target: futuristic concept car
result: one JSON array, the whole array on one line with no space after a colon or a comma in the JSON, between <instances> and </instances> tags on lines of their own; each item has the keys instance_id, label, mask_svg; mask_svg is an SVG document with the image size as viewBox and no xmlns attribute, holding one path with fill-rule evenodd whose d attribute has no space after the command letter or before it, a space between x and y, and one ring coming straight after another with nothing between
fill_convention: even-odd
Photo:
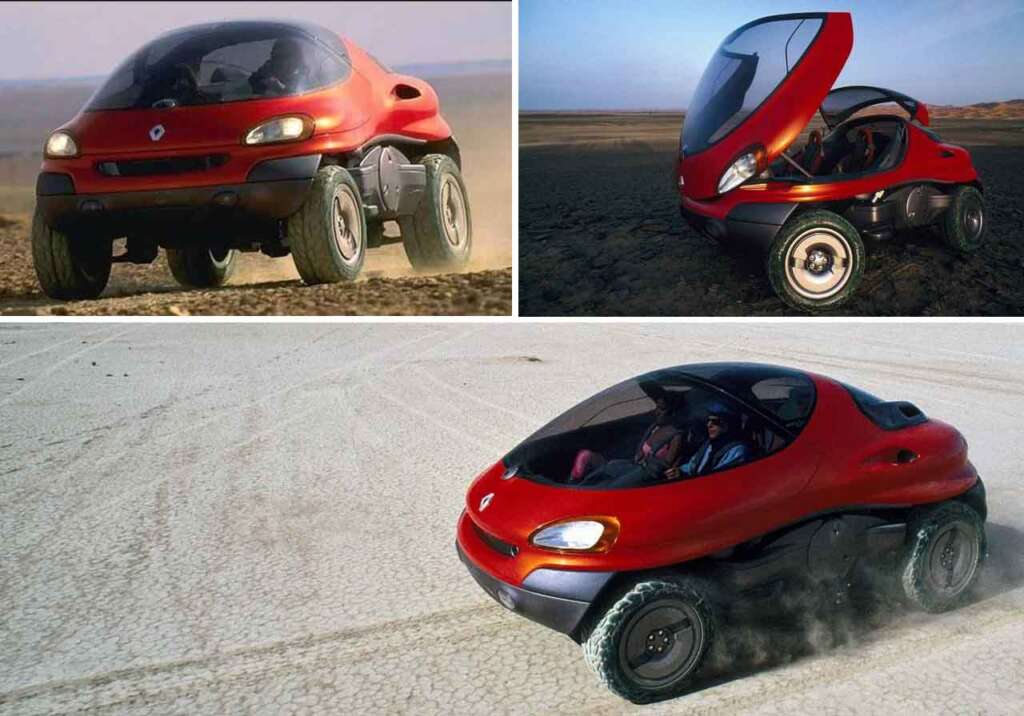
<instances>
[{"instance_id":1,"label":"futuristic concept car","mask_svg":"<svg viewBox=\"0 0 1024 716\"><path fill-rule=\"evenodd\" d=\"M774 291L791 306L808 311L838 306L854 293L864 271L865 253L861 234L881 240L907 228L935 226L952 249L969 253L981 245L986 227L981 184L966 149L943 142L929 126L929 112L924 104L893 90L864 86L832 87L852 48L853 33L850 13L831 12L770 16L742 26L724 39L700 80L682 127L677 174L682 216L697 230L720 241L748 241L767 254L767 269ZM812 131L803 148L793 146L812 118L818 110L825 125Z\"/></svg>"},{"instance_id":2,"label":"futuristic concept car","mask_svg":"<svg viewBox=\"0 0 1024 716\"><path fill-rule=\"evenodd\" d=\"M949 609L965 600L986 557L984 486L967 456L967 443L954 427L927 417L910 402L888 402L824 376L761 364L720 363L686 365L645 374L615 385L578 404L533 434L472 482L457 529L457 553L481 587L505 607L564 634L583 645L585 657L603 683L621 696L640 703L679 693L687 687L735 605L779 598L799 588L840 601L865 573L881 574L913 604L931 612Z\"/></svg>"},{"instance_id":3,"label":"futuristic concept car","mask_svg":"<svg viewBox=\"0 0 1024 716\"><path fill-rule=\"evenodd\" d=\"M74 118L49 136L36 188L37 204L32 233L34 265L42 288L51 298L76 299L97 297L107 284L112 262L150 263L164 247L172 273L183 286L220 286L233 270L238 251L260 251L274 258L291 254L302 280L310 284L356 279L368 248L400 241L415 268L456 267L467 262L471 248L471 221L458 146L440 113L437 94L425 81L392 72L352 42L313 24L271 21L239 21L200 25L172 31L146 44L120 65ZM112 240L126 236L126 252L112 257ZM400 237L382 229L387 221L398 223Z\"/></svg>"}]
</instances>

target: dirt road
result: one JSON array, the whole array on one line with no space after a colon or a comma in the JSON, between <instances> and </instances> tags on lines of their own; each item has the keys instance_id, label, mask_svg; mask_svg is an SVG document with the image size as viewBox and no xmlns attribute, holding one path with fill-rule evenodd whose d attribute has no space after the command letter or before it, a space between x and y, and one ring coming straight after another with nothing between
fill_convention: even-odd
<instances>
[{"instance_id":1,"label":"dirt road","mask_svg":"<svg viewBox=\"0 0 1024 716\"><path fill-rule=\"evenodd\" d=\"M768 360L822 371L887 397L913 400L931 416L949 419L963 431L989 491L991 557L979 601L939 617L893 610L874 622L850 625L848 644L826 649L812 632L774 639L770 630L752 632L755 650L689 695L645 709L644 713L1018 713L1024 700L1024 561L1024 492L1021 488L1024 330L1000 325L587 325L286 325L10 324L0 327L0 523L5 527L0 575L0 711L24 715L91 709L98 713L352 712L417 713L622 713L636 710L599 686L570 640L508 613L480 591L453 553L454 526L469 479L546 419L608 383L655 367L709 359Z\"/></svg>"}]
</instances>

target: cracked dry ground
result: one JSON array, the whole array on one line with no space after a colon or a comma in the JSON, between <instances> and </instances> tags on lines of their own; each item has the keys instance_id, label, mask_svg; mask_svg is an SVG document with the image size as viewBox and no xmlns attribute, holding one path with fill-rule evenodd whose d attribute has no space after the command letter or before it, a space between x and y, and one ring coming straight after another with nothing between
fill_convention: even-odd
<instances>
[{"instance_id":1,"label":"cracked dry ground","mask_svg":"<svg viewBox=\"0 0 1024 716\"><path fill-rule=\"evenodd\" d=\"M523 147L520 157L520 315L528 316L802 315L784 305L772 291L761 256L727 249L695 232L680 218L674 184L675 146L665 141L627 141ZM912 232L884 242L866 242L868 261L862 285L850 303L828 315L872 316L877 315L1021 315L1024 311L1024 220L1024 147L969 146L985 188L989 227L985 247L967 258L950 252L927 230Z\"/></svg>"},{"instance_id":2,"label":"cracked dry ground","mask_svg":"<svg viewBox=\"0 0 1024 716\"><path fill-rule=\"evenodd\" d=\"M990 557L976 601L951 613L930 615L884 604L861 617L840 612L827 621L767 617L759 623L730 624L729 650L687 695L642 709L644 713L1019 714L1024 700L1024 496L1019 467L1024 457L1020 326L879 324L869 333L839 324L441 324L295 323L214 325L176 322L172 325L50 322L0 326L0 522L4 527L4 559L0 561L0 713L417 713L638 713L599 684L571 640L505 610L478 587L454 552L454 532L469 480L525 435L603 385L660 365L717 360L788 362L848 380L876 394L911 400L930 416L951 420L963 432L988 491ZM600 356L582 371L579 356Z\"/></svg>"},{"instance_id":3,"label":"cracked dry ground","mask_svg":"<svg viewBox=\"0 0 1024 716\"><path fill-rule=\"evenodd\" d=\"M511 315L512 268L432 275L414 274L409 268L395 269L405 261L399 245L369 251L365 276L354 283L313 286L306 286L298 279L290 258L271 259L258 255L243 254L238 272L227 287L204 290L184 290L173 281L162 252L153 265L114 265L110 286L98 300L65 302L50 300L41 293L33 270L29 237L29 216L0 216L0 315L469 315Z\"/></svg>"}]
</instances>

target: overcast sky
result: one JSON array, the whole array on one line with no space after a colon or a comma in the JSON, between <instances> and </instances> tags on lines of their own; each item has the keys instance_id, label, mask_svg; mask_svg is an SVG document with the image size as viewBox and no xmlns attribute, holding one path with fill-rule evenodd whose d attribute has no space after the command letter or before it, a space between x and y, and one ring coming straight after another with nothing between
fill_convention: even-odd
<instances>
[{"instance_id":1,"label":"overcast sky","mask_svg":"<svg viewBox=\"0 0 1024 716\"><path fill-rule=\"evenodd\" d=\"M387 64L443 63L512 58L512 4L499 2L431 2L419 3L365 2L0 2L0 79L31 79L106 75L131 52L156 35L181 26L213 20L281 17L314 21L354 40Z\"/></svg>"},{"instance_id":2,"label":"overcast sky","mask_svg":"<svg viewBox=\"0 0 1024 716\"><path fill-rule=\"evenodd\" d=\"M527 109L681 109L687 106L704 67L724 37L744 23L766 15L821 10L852 11L855 38L852 53L837 83L877 85L901 91L929 104L958 104L1024 98L1024 0L756 0L751 2L687 0L520 0L520 108Z\"/></svg>"}]
</instances>

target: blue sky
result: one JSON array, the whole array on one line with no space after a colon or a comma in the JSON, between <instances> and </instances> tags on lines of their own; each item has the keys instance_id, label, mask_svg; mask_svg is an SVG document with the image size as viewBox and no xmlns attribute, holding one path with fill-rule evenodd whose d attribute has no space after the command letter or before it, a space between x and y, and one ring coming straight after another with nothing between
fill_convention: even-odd
<instances>
[{"instance_id":1,"label":"blue sky","mask_svg":"<svg viewBox=\"0 0 1024 716\"><path fill-rule=\"evenodd\" d=\"M520 0L520 108L524 110L551 109L685 109L706 63L723 38L735 28L758 17L789 12L840 10L853 12L854 48L837 84L868 84L892 88L931 104L960 104L1024 98L1024 2L1020 0L987 0L980 2L937 0L835 2L819 0L812 4L776 0L756 2L661 0Z\"/></svg>"}]
</instances>

